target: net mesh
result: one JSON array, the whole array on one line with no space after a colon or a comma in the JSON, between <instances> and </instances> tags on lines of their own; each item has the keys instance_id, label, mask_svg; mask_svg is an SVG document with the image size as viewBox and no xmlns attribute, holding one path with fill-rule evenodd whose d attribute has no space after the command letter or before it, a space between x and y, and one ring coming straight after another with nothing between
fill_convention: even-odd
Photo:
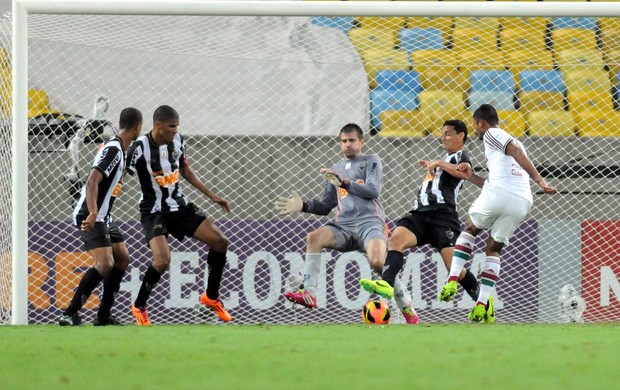
<instances>
[{"instance_id":1,"label":"net mesh","mask_svg":"<svg viewBox=\"0 0 620 390\"><path fill-rule=\"evenodd\" d=\"M618 321L620 312L617 252L618 168L616 158L620 134L618 75L620 71L620 22L612 18L325 17L250 17L30 15L29 20L29 323L53 323L68 303L82 272L92 264L70 222L75 191L86 177L97 145L111 133L122 107L135 106L145 113L145 131L151 128L150 114L162 103L175 107L181 116L181 132L188 140L191 166L212 190L230 201L234 212L225 214L187 183L182 183L189 198L205 211L232 242L220 294L236 323L359 322L362 305L372 297L358 287L359 277L373 277L364 254L324 252L318 297L319 308L312 311L293 306L281 296L285 288L294 287L303 267L306 234L331 219L299 214L279 219L272 206L275 199L296 189L304 199L319 197L323 185L317 170L341 160L336 134L345 123L360 123L367 135L365 152L380 155L384 169L383 201L390 227L410 209L424 172L416 165L419 159L439 159L444 153L437 136L444 120L461 118L471 128L471 111L486 102L498 108L502 128L522 141L538 170L562 192L552 197L535 192L533 209L502 253L502 269L494 300L499 322ZM149 311L153 323L215 322L213 315L196 304L207 280L206 247L188 238L180 243L171 239L172 265L150 296ZM464 322L473 301L460 289L455 302L443 303L435 299L448 274L438 253L424 246L407 252L402 278L407 284L423 322ZM139 224L137 179L127 178L113 214L125 233L131 262L112 313L128 321L143 273L152 259ZM10 18L2 18L3 124L10 119ZM3 323L10 307L10 232L8 228L0 234ZM5 125L0 135L0 165L10 173L10 128ZM484 152L480 141L467 142L476 172L485 177ZM480 190L466 182L458 201L462 219ZM483 263L486 234L481 234L468 267L477 275ZM3 180L1 220L10 225L10 180ZM82 311L85 319L93 317L100 293L98 289ZM97 101L109 99L108 112L97 112ZM558 300L562 290L569 295L563 306ZM404 321L397 310L393 310L393 322Z\"/></svg>"}]
</instances>

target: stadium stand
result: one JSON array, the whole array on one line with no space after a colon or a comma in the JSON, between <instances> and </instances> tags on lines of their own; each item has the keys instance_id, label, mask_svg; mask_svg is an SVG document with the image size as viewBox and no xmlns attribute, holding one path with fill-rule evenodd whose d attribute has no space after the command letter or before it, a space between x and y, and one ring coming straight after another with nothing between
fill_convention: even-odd
<instances>
[{"instance_id":1,"label":"stadium stand","mask_svg":"<svg viewBox=\"0 0 620 390\"><path fill-rule=\"evenodd\" d=\"M592 111L586 111L578 113L575 117L576 124L579 136L584 137L620 137L620 112L616 111L610 111L594 110Z\"/></svg>"},{"instance_id":2,"label":"stadium stand","mask_svg":"<svg viewBox=\"0 0 620 390\"><path fill-rule=\"evenodd\" d=\"M575 123L570 113L563 110L542 110L529 112L526 116L528 127L529 136L534 137L567 137L575 135Z\"/></svg>"},{"instance_id":3,"label":"stadium stand","mask_svg":"<svg viewBox=\"0 0 620 390\"><path fill-rule=\"evenodd\" d=\"M378 134L383 137L413 137L418 138L426 136L430 123L429 118L421 114L420 110L387 110L380 113L381 130Z\"/></svg>"},{"instance_id":4,"label":"stadium stand","mask_svg":"<svg viewBox=\"0 0 620 390\"><path fill-rule=\"evenodd\" d=\"M390 49L379 49L375 50L369 50L365 52L362 57L368 78L370 88L375 88L377 84L376 79L376 72L383 70L405 70L409 69L408 55L404 50Z\"/></svg>"}]
</instances>

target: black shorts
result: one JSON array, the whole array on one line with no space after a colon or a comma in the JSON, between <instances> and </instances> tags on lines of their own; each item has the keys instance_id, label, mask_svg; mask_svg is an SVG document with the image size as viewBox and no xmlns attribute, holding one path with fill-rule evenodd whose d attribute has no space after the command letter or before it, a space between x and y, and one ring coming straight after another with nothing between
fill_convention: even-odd
<instances>
[{"instance_id":1,"label":"black shorts","mask_svg":"<svg viewBox=\"0 0 620 390\"><path fill-rule=\"evenodd\" d=\"M169 233L181 242L185 237L192 237L199 226L207 218L203 211L192 203L187 204L187 205L175 212L165 213L154 213L142 217L141 221L147 243L156 236L165 235L167 238Z\"/></svg>"},{"instance_id":2,"label":"black shorts","mask_svg":"<svg viewBox=\"0 0 620 390\"><path fill-rule=\"evenodd\" d=\"M415 213L409 213L397 222L397 226L401 226L411 231L416 237L418 246L428 244L437 249L438 250L448 247L453 247L461 231L453 226L444 226L433 223L431 218L427 218Z\"/></svg>"},{"instance_id":3,"label":"black shorts","mask_svg":"<svg viewBox=\"0 0 620 390\"><path fill-rule=\"evenodd\" d=\"M114 244L124 242L124 238L122 232L118 226L114 225L109 225L103 222L96 222L93 228L88 232L84 232L79 229L80 237L83 242L85 251L89 251L96 248L105 247L110 247ZM79 226L81 226L81 221L79 221Z\"/></svg>"}]
</instances>

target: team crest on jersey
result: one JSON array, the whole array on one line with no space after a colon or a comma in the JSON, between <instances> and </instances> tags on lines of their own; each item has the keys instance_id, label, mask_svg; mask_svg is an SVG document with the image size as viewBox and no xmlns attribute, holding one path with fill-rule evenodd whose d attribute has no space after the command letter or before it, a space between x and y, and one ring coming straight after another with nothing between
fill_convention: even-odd
<instances>
[{"instance_id":1,"label":"team crest on jersey","mask_svg":"<svg viewBox=\"0 0 620 390\"><path fill-rule=\"evenodd\" d=\"M163 151L162 149L160 153L161 159L166 160L168 159L168 154L167 150L164 149Z\"/></svg>"},{"instance_id":2,"label":"team crest on jersey","mask_svg":"<svg viewBox=\"0 0 620 390\"><path fill-rule=\"evenodd\" d=\"M450 240L452 240L454 236L454 232L451 230L446 230L445 235L446 233L446 237Z\"/></svg>"},{"instance_id":3,"label":"team crest on jersey","mask_svg":"<svg viewBox=\"0 0 620 390\"><path fill-rule=\"evenodd\" d=\"M361 163L360 163L358 167L360 171L361 170L362 171L366 169L366 164L367 163L363 162Z\"/></svg>"},{"instance_id":4,"label":"team crest on jersey","mask_svg":"<svg viewBox=\"0 0 620 390\"><path fill-rule=\"evenodd\" d=\"M172 154L172 158L175 162L178 159L179 155L177 150L173 150Z\"/></svg>"}]
</instances>

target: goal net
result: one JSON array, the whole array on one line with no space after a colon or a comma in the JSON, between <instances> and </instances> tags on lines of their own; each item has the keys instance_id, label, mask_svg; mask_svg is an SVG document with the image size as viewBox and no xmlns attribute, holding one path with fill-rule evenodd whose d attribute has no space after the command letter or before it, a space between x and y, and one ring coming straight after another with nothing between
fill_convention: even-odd
<instances>
[{"instance_id":1,"label":"goal net","mask_svg":"<svg viewBox=\"0 0 620 390\"><path fill-rule=\"evenodd\" d=\"M131 105L145 114L143 134L151 129L153 109L165 103L180 112L180 132L187 140L191 166L210 188L231 202L233 212L227 215L186 182L182 183L188 197L211 217L231 242L220 295L237 324L276 323L359 323L361 308L372 296L359 288L359 279L373 277L364 253L323 251L317 310L294 307L282 296L303 270L306 234L333 219L298 213L282 218L274 211L274 200L295 190L305 199L320 197L323 181L317 171L342 159L337 139L338 130L346 123L359 123L366 133L365 152L381 156L384 172L382 198L390 228L411 208L424 174L416 162L420 159L437 159L445 155L437 135L445 119L462 119L471 133L466 145L478 175L486 176L483 144L474 138L472 111L485 102L497 107L502 128L522 141L539 172L561 192L553 196L541 194L533 182L534 207L502 253L502 271L494 296L498 322L620 321L620 263L617 258L620 231L617 152L620 145L620 111L618 89L620 70L620 19L605 17L313 16L200 16L58 15L28 14L28 154L19 160L28 166L28 324L55 323L82 275L92 263L69 219L77 190L87 177L94 152L103 139L113 134L121 109ZM172 266L150 295L149 312L154 324L218 322L197 303L207 281L206 246L188 238L181 242L171 239ZM438 302L437 294L448 274L439 256L432 248L422 247L406 252L406 263L401 276L412 296L414 306L423 322L465 322L473 300L461 289L453 303ZM130 308L151 258L138 218L139 184L137 178L127 176L113 213L125 234L131 260L112 313L130 322ZM0 24L2 87L0 162L2 171L11 173L11 15L5 15ZM11 194L8 177L0 190L0 323L11 321ZM462 221L480 189L467 182L459 195L458 208ZM484 262L487 233L479 235L469 269L477 276ZM80 314L87 323L94 316L101 292L97 289ZM393 322L404 322L393 302Z\"/></svg>"}]
</instances>

